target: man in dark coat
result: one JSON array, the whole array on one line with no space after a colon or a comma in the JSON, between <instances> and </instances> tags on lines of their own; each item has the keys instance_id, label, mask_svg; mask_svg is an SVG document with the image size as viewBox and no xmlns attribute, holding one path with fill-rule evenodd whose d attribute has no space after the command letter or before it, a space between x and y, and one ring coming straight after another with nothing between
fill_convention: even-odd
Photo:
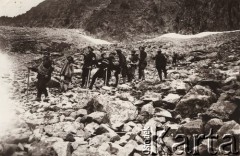
<instances>
[{"instance_id":1,"label":"man in dark coat","mask_svg":"<svg viewBox=\"0 0 240 156\"><path fill-rule=\"evenodd\" d=\"M46 53L43 58L42 61L42 63L37 67L29 67L29 69L33 71L38 73L37 78L38 79L36 87L37 87L37 96L35 100L37 101L41 101L41 97L43 93L45 96L45 101L48 101L48 92L46 88L47 87L47 83L51 80L51 76L54 69L52 66L53 61L51 59L49 53Z\"/></svg>"},{"instance_id":2,"label":"man in dark coat","mask_svg":"<svg viewBox=\"0 0 240 156\"><path fill-rule=\"evenodd\" d=\"M120 49L117 49L116 51L118 56L119 62L120 71L122 75L123 81L123 83L126 83L126 79L128 71L126 57L125 57ZM117 80L118 82L118 79Z\"/></svg>"},{"instance_id":3,"label":"man in dark coat","mask_svg":"<svg viewBox=\"0 0 240 156\"><path fill-rule=\"evenodd\" d=\"M177 53L174 52L172 58L172 64L175 65L177 64L178 57Z\"/></svg>"},{"instance_id":4,"label":"man in dark coat","mask_svg":"<svg viewBox=\"0 0 240 156\"><path fill-rule=\"evenodd\" d=\"M82 69L82 82L81 87L84 87L86 82L86 78L88 82L90 79L90 74L94 64L96 63L96 56L93 52L93 48L89 46L88 49L88 54L84 55L84 61Z\"/></svg>"},{"instance_id":5,"label":"man in dark coat","mask_svg":"<svg viewBox=\"0 0 240 156\"><path fill-rule=\"evenodd\" d=\"M166 71L167 60L165 56L163 55L161 50L158 50L157 55L154 57L156 65L156 68L158 72L160 80L162 81L162 71L164 74L165 80L167 77L167 69Z\"/></svg>"},{"instance_id":6,"label":"man in dark coat","mask_svg":"<svg viewBox=\"0 0 240 156\"><path fill-rule=\"evenodd\" d=\"M147 53L145 51L145 47L139 47L140 52L139 65L139 79L145 80L145 72L144 71L147 66L147 59L146 61L147 57Z\"/></svg>"},{"instance_id":7,"label":"man in dark coat","mask_svg":"<svg viewBox=\"0 0 240 156\"><path fill-rule=\"evenodd\" d=\"M109 68L109 59L107 58L105 53L104 52L101 56L101 60L100 58L97 62L97 67L99 68L95 74L93 76L89 89L92 89L95 82L97 78L102 78L104 79L104 83L108 86L109 85L109 81L111 76L111 72Z\"/></svg>"}]
</instances>

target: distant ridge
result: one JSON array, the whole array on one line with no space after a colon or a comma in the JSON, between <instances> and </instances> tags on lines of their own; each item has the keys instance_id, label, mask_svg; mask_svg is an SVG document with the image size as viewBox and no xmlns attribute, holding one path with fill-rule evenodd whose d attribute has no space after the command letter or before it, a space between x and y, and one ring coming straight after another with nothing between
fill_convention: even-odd
<instances>
[{"instance_id":1,"label":"distant ridge","mask_svg":"<svg viewBox=\"0 0 240 156\"><path fill-rule=\"evenodd\" d=\"M152 37L167 33L194 34L206 31L225 31L236 30L240 28L240 0L146 0L76 0L46 0L30 10L25 14L12 18L4 17L0 18L0 25L20 26L39 27L75 28L80 28L92 34L105 39L124 40L134 40L148 36Z\"/></svg>"}]
</instances>

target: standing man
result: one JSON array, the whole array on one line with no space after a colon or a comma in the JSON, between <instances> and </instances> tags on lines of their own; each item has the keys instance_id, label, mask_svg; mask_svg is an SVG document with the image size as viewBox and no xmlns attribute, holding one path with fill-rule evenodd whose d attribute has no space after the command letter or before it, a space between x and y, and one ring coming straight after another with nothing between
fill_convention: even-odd
<instances>
[{"instance_id":1,"label":"standing man","mask_svg":"<svg viewBox=\"0 0 240 156\"><path fill-rule=\"evenodd\" d=\"M156 65L156 68L158 72L160 80L162 81L162 71L164 74L165 80L167 77L167 72L166 68L167 60L166 58L162 53L161 49L159 49L156 56L154 57Z\"/></svg>"},{"instance_id":2,"label":"standing man","mask_svg":"<svg viewBox=\"0 0 240 156\"><path fill-rule=\"evenodd\" d=\"M172 64L174 65L178 64L177 63L178 56L177 53L174 52L172 58Z\"/></svg>"},{"instance_id":3,"label":"standing man","mask_svg":"<svg viewBox=\"0 0 240 156\"><path fill-rule=\"evenodd\" d=\"M74 65L73 67L74 60L72 56L68 56L67 59L67 60L62 69L61 70L60 74L61 80L60 89L61 87L61 92L66 92L68 89L70 83L71 83L74 72Z\"/></svg>"},{"instance_id":4,"label":"standing man","mask_svg":"<svg viewBox=\"0 0 240 156\"><path fill-rule=\"evenodd\" d=\"M29 69L33 71L38 73L37 78L38 79L36 87L37 87L37 96L35 100L36 101L41 101L41 97L43 93L45 96L45 101L48 101L48 92L46 88L47 87L47 83L50 81L52 73L54 69L52 66L53 61L52 61L50 57L50 53L46 52L43 57L41 64L37 67L29 67Z\"/></svg>"},{"instance_id":5,"label":"standing man","mask_svg":"<svg viewBox=\"0 0 240 156\"><path fill-rule=\"evenodd\" d=\"M88 52L85 56L84 54L84 61L82 69L82 82L81 87L83 88L85 86L86 80L86 78L88 82L90 79L90 74L93 66L96 62L96 55L92 52L94 51L92 47L89 46L88 48Z\"/></svg>"},{"instance_id":6,"label":"standing man","mask_svg":"<svg viewBox=\"0 0 240 156\"><path fill-rule=\"evenodd\" d=\"M128 63L129 65L128 81L131 82L132 82L133 79L135 79L135 75L139 60L139 57L135 50L132 50L131 55L128 60L130 62Z\"/></svg>"},{"instance_id":7,"label":"standing man","mask_svg":"<svg viewBox=\"0 0 240 156\"><path fill-rule=\"evenodd\" d=\"M121 68L119 62L118 57L116 57L116 55L114 52L110 54L108 59L109 61L109 73L111 78L111 72L114 71L115 82L114 86L116 87L118 86L119 76L120 72L121 74Z\"/></svg>"},{"instance_id":8,"label":"standing man","mask_svg":"<svg viewBox=\"0 0 240 156\"><path fill-rule=\"evenodd\" d=\"M140 52L139 67L139 80L145 80L145 72L144 71L147 65L147 59L146 61L147 57L147 53L145 51L145 47L139 47Z\"/></svg>"},{"instance_id":9,"label":"standing man","mask_svg":"<svg viewBox=\"0 0 240 156\"><path fill-rule=\"evenodd\" d=\"M119 60L119 65L121 70L120 70L122 75L123 81L123 83L126 83L127 71L128 73L127 64L126 57L123 55L121 50L119 49L116 50ZM118 85L119 78L117 78L117 83Z\"/></svg>"},{"instance_id":10,"label":"standing man","mask_svg":"<svg viewBox=\"0 0 240 156\"><path fill-rule=\"evenodd\" d=\"M102 54L101 55L101 59L97 61L97 67L99 68L95 74L93 76L89 89L92 89L95 82L97 78L103 78L104 80L104 85L105 83L108 87L110 78L111 75L111 72L109 68L109 59L107 58L105 53L104 53Z\"/></svg>"}]
</instances>

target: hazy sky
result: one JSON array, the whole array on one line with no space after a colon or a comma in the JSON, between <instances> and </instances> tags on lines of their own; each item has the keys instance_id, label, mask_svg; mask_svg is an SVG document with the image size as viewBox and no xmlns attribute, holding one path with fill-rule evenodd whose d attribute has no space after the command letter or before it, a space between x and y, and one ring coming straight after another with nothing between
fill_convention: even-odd
<instances>
[{"instance_id":1,"label":"hazy sky","mask_svg":"<svg viewBox=\"0 0 240 156\"><path fill-rule=\"evenodd\" d=\"M37 5L41 2L45 0L0 0L0 16L9 16L11 17L16 16L20 14L22 14L29 10L33 7Z\"/></svg>"}]
</instances>

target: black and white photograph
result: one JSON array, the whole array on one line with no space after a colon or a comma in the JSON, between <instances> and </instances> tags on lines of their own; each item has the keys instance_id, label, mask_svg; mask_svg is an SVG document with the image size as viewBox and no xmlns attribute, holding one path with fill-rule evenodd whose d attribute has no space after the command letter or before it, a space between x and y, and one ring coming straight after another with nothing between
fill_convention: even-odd
<instances>
[{"instance_id":1,"label":"black and white photograph","mask_svg":"<svg viewBox=\"0 0 240 156\"><path fill-rule=\"evenodd\" d=\"M240 156L240 0L0 0L0 156L153 156Z\"/></svg>"}]
</instances>

